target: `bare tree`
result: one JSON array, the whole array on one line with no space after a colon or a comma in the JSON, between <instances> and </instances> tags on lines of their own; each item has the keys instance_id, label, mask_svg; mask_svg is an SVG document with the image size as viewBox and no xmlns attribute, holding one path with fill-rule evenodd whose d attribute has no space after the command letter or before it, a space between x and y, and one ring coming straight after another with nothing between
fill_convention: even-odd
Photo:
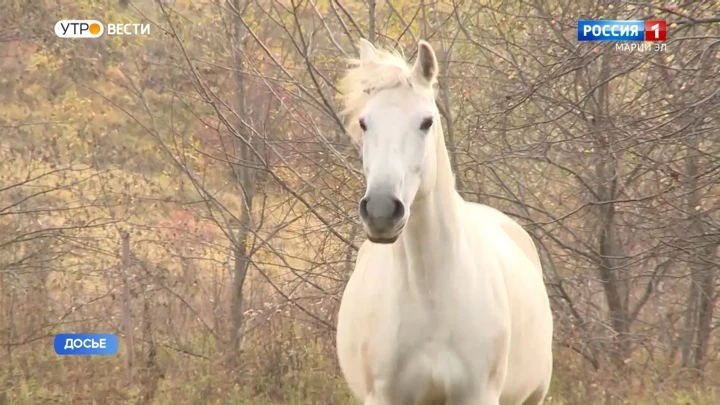
<instances>
[{"instance_id":1,"label":"bare tree","mask_svg":"<svg viewBox=\"0 0 720 405\"><path fill-rule=\"evenodd\" d=\"M338 375L334 349L334 325L339 299L362 240L356 209L363 190L359 148L348 137L336 108L336 81L361 36L413 59L418 39L430 40L442 61L437 97L458 188L465 198L495 206L516 218L532 233L541 252L555 317L556 362L552 400L565 403L717 403L710 388L717 379L718 278L720 235L720 183L718 3L693 2L667 6L594 1L427 2L233 0L209 2L119 1L99 11L95 2L10 2L0 5L0 293L0 343L6 359L0 367L0 403L88 402L346 403L350 396ZM667 19L669 39L664 46L630 50L614 43L578 43L576 20L581 19ZM124 357L82 363L48 354L48 340L61 331L118 333L128 341ZM87 15L90 9L111 20L151 24L150 36L104 36L98 40L60 41L47 27L70 15ZM124 371L123 359L132 359L130 384L107 370Z\"/></svg>"}]
</instances>

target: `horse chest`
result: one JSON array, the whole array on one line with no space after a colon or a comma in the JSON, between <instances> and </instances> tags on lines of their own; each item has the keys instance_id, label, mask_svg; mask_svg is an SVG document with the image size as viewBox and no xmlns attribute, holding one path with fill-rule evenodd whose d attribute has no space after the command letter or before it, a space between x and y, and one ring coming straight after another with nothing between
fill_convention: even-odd
<instances>
[{"instance_id":1,"label":"horse chest","mask_svg":"<svg viewBox=\"0 0 720 405\"><path fill-rule=\"evenodd\" d=\"M500 348L508 339L508 326L502 305L498 306L497 287L492 279L477 272L467 263L451 263L447 260L436 265L426 259L423 264L436 266L443 271L403 271L401 262L395 262L384 254L366 258L367 271L354 273L346 291L346 297L353 297L345 308L345 313L357 319L355 325L364 324L368 327L355 329L348 323L338 332L341 352L345 355L345 370L356 364L349 378L358 391L386 393L394 398L390 403L406 404L443 403L445 398L452 397L462 398L491 376L503 352Z\"/></svg>"},{"instance_id":2,"label":"horse chest","mask_svg":"<svg viewBox=\"0 0 720 405\"><path fill-rule=\"evenodd\" d=\"M401 369L414 374L432 374L432 368L451 368L463 367L461 359L465 348L459 340L463 340L458 329L451 320L442 318L439 314L431 311L422 312L415 308L404 308L404 314L400 316L395 337L395 364Z\"/></svg>"},{"instance_id":3,"label":"horse chest","mask_svg":"<svg viewBox=\"0 0 720 405\"><path fill-rule=\"evenodd\" d=\"M392 309L388 308L387 317L381 328L381 336L374 340L378 353L376 373L386 374L385 379L391 381L395 391L401 396L417 396L417 386L425 387L427 392L421 394L426 398L447 396L449 392L466 391L473 383L471 376L477 375L478 363L478 356L482 356L482 349L487 346L490 339L486 333L493 329L484 330L479 320L466 318L467 313L454 310L462 307L462 303L451 300L444 300L443 305L434 306L426 301L405 297L404 302L398 304Z\"/></svg>"}]
</instances>

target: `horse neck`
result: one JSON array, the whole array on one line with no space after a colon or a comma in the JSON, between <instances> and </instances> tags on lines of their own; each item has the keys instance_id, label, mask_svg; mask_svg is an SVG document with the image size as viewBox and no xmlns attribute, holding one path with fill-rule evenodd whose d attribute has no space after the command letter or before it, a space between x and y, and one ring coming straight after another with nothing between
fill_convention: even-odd
<instances>
[{"instance_id":1,"label":"horse neck","mask_svg":"<svg viewBox=\"0 0 720 405\"><path fill-rule=\"evenodd\" d=\"M455 188L453 175L442 129L438 126L436 130L436 167L437 171L435 183L430 193L413 202L407 224L400 238L394 247L396 257L405 264L407 271L402 279L410 288L419 289L423 294L432 289L442 288L442 277L447 276L447 265L457 248L458 232L461 228L458 209L461 200Z\"/></svg>"}]
</instances>

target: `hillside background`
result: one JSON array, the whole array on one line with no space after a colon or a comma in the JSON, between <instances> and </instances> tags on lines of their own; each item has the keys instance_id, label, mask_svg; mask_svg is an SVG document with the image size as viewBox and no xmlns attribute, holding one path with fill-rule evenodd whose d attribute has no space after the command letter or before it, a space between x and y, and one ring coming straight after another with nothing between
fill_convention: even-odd
<instances>
[{"instance_id":1,"label":"hillside background","mask_svg":"<svg viewBox=\"0 0 720 405\"><path fill-rule=\"evenodd\" d=\"M541 251L555 319L555 374L548 405L720 404L720 275L720 3L715 1L624 2L601 0L326 1L322 0L194 1L7 0L0 3L0 404L352 404L335 359L334 330L339 300L361 241L355 208L364 190L357 149L342 130L335 85L361 36L381 47L396 47L412 60L420 38L434 46L441 65L438 101L458 188L466 199L493 205L515 218L532 233ZM651 19L668 19L667 52L616 51L614 44L576 42L577 19ZM59 357L53 352L52 335L63 332L106 332L120 335L120 354L109 357ZM91 40L58 39L52 31L56 20L88 17L107 23L150 23L150 36L107 36Z\"/></svg>"}]
</instances>

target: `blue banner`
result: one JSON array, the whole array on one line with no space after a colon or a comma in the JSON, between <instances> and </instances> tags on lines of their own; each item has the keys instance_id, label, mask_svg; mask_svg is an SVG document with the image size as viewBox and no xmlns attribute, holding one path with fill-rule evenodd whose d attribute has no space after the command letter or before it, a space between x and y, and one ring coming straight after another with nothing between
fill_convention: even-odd
<instances>
[{"instance_id":1,"label":"blue banner","mask_svg":"<svg viewBox=\"0 0 720 405\"><path fill-rule=\"evenodd\" d=\"M57 355L79 355L83 356L104 355L113 355L117 353L119 345L117 336L110 334L78 334L69 333L65 334L59 334L55 336L54 343L54 348Z\"/></svg>"},{"instance_id":2,"label":"blue banner","mask_svg":"<svg viewBox=\"0 0 720 405\"><path fill-rule=\"evenodd\" d=\"M578 41L643 41L645 38L645 22L641 20L578 20Z\"/></svg>"}]
</instances>

